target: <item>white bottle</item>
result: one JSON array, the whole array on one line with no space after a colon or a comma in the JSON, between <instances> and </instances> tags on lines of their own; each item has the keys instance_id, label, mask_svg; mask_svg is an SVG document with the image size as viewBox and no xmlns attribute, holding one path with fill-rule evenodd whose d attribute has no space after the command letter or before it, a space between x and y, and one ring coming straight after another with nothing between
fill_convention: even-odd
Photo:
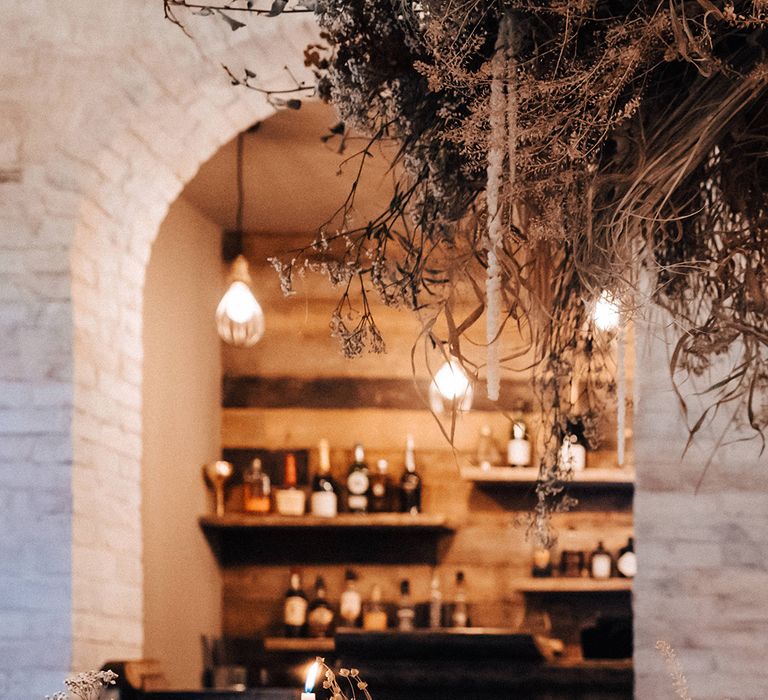
<instances>
[{"instance_id":1,"label":"white bottle","mask_svg":"<svg viewBox=\"0 0 768 700\"><path fill-rule=\"evenodd\" d=\"M348 627L356 627L362 610L362 599L356 584L357 578L356 574L351 569L347 569L345 576L345 588L340 597L340 617L344 625Z\"/></svg>"}]
</instances>

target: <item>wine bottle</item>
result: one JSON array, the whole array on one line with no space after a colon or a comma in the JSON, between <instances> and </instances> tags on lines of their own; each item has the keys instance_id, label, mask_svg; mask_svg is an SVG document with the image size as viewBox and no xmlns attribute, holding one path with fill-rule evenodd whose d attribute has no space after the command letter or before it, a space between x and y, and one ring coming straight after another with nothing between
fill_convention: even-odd
<instances>
[{"instance_id":1,"label":"wine bottle","mask_svg":"<svg viewBox=\"0 0 768 700\"><path fill-rule=\"evenodd\" d=\"M326 637L331 635L334 613L326 597L326 588L324 580L321 576L317 576L315 584L315 596L308 608L307 616L309 636L317 638Z\"/></svg>"},{"instance_id":2,"label":"wine bottle","mask_svg":"<svg viewBox=\"0 0 768 700\"><path fill-rule=\"evenodd\" d=\"M422 480L416 471L413 436L409 434L406 441L405 464L405 470L402 476L400 486L400 508L401 512L416 514L421 512L422 506Z\"/></svg>"},{"instance_id":3,"label":"wine bottle","mask_svg":"<svg viewBox=\"0 0 768 700\"><path fill-rule=\"evenodd\" d=\"M415 610L411 596L410 589L410 583L408 579L403 579L400 585L400 597L397 610L398 630L402 632L412 631L414 628L415 614Z\"/></svg>"},{"instance_id":4,"label":"wine bottle","mask_svg":"<svg viewBox=\"0 0 768 700\"><path fill-rule=\"evenodd\" d=\"M338 510L338 497L339 489L335 480L331 475L329 444L324 438L319 444L319 471L313 478L310 502L311 514L322 517L336 517Z\"/></svg>"},{"instance_id":5,"label":"wine bottle","mask_svg":"<svg viewBox=\"0 0 768 700\"><path fill-rule=\"evenodd\" d=\"M376 471L371 475L370 480L371 499L370 503L372 512L387 512L391 509L390 502L391 489L390 480L388 473L388 462L384 459L378 459Z\"/></svg>"},{"instance_id":6,"label":"wine bottle","mask_svg":"<svg viewBox=\"0 0 768 700\"><path fill-rule=\"evenodd\" d=\"M345 588L341 595L340 602L340 617L344 624L349 627L355 627L358 623L359 618L362 610L362 601L361 596L357 588L357 576L351 569L347 569L345 576Z\"/></svg>"},{"instance_id":7,"label":"wine bottle","mask_svg":"<svg viewBox=\"0 0 768 700\"><path fill-rule=\"evenodd\" d=\"M295 569L291 571L290 580L290 585L286 593L284 605L284 619L285 633L287 637L302 637L305 633L306 627L308 603L306 595L302 589L301 584L301 579L299 571Z\"/></svg>"},{"instance_id":8,"label":"wine bottle","mask_svg":"<svg viewBox=\"0 0 768 700\"><path fill-rule=\"evenodd\" d=\"M616 566L619 576L625 578L632 578L636 575L637 569L637 564L636 555L634 551L634 539L630 536L626 545L619 550Z\"/></svg>"},{"instance_id":9,"label":"wine bottle","mask_svg":"<svg viewBox=\"0 0 768 700\"><path fill-rule=\"evenodd\" d=\"M362 444L356 444L354 450L354 462L350 465L347 480L347 509L351 512L363 513L367 512L369 508L370 482L368 466L365 462L364 451Z\"/></svg>"}]
</instances>

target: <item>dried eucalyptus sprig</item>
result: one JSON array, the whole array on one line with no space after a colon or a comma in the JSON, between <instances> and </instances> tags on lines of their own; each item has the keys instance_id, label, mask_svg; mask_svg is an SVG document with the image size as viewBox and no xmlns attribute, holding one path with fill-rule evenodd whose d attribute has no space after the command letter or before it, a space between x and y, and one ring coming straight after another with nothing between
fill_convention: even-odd
<instances>
[{"instance_id":1,"label":"dried eucalyptus sprig","mask_svg":"<svg viewBox=\"0 0 768 700\"><path fill-rule=\"evenodd\" d=\"M328 691L328 700L374 700L368 690L368 685L361 677L358 669L353 668L349 669L342 668L336 673L327 665L322 657L317 657L316 662L323 673L322 688ZM344 687L340 684L339 679L343 679Z\"/></svg>"}]
</instances>

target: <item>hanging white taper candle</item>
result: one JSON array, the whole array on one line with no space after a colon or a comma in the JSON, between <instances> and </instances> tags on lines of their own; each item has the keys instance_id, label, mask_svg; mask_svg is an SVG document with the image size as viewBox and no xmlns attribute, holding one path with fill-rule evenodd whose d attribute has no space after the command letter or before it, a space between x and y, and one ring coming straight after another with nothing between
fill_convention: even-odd
<instances>
[{"instance_id":1,"label":"hanging white taper candle","mask_svg":"<svg viewBox=\"0 0 768 700\"><path fill-rule=\"evenodd\" d=\"M623 467L625 462L625 445L626 439L625 435L626 415L626 381L625 358L625 348L626 342L624 316L620 311L619 318L619 322L617 334L617 459L619 467Z\"/></svg>"},{"instance_id":2,"label":"hanging white taper candle","mask_svg":"<svg viewBox=\"0 0 768 700\"><path fill-rule=\"evenodd\" d=\"M501 296L500 291L501 276L500 261L503 219L499 204L503 178L503 165L507 138L505 120L506 102L504 92L504 83L507 76L507 60L505 48L507 37L507 16L501 22L491 67L492 71L489 124L490 128L487 173L486 202L487 210L487 237L486 241L487 259L486 294L487 394L490 400L498 400L500 387L499 342Z\"/></svg>"}]
</instances>

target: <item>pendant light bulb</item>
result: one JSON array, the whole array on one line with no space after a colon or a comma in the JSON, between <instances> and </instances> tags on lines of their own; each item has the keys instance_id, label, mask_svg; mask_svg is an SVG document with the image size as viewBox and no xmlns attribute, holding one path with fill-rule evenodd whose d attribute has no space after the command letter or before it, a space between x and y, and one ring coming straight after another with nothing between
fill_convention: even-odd
<instances>
[{"instance_id":1,"label":"pendant light bulb","mask_svg":"<svg viewBox=\"0 0 768 700\"><path fill-rule=\"evenodd\" d=\"M218 334L224 342L237 347L250 347L257 343L264 334L265 326L264 313L253 293L251 287L252 282L245 257L240 254L233 263L229 286L218 305L216 313L216 319Z\"/></svg>"},{"instance_id":2,"label":"pendant light bulb","mask_svg":"<svg viewBox=\"0 0 768 700\"><path fill-rule=\"evenodd\" d=\"M619 327L620 319L620 310L619 305L614 296L607 291L603 291L595 304L593 312L593 322L598 329L605 332L612 331Z\"/></svg>"},{"instance_id":3,"label":"pendant light bulb","mask_svg":"<svg viewBox=\"0 0 768 700\"><path fill-rule=\"evenodd\" d=\"M429 393L430 404L434 413L441 413L449 410L453 407L459 411L470 411L473 399L473 388L469 378L459 362L455 360L451 360L440 367L430 384Z\"/></svg>"}]
</instances>

